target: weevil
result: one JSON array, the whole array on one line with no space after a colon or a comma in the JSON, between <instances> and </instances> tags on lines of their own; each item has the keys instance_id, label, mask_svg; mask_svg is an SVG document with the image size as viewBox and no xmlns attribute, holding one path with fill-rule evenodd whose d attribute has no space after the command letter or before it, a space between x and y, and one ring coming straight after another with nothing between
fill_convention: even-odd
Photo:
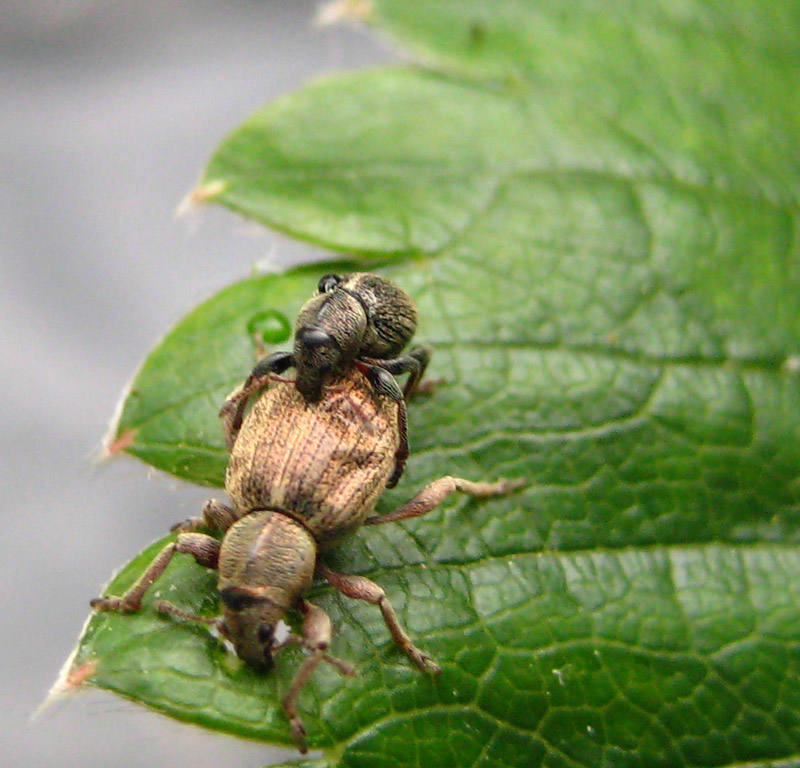
<instances>
[{"instance_id":1,"label":"weevil","mask_svg":"<svg viewBox=\"0 0 800 768\"><path fill-rule=\"evenodd\" d=\"M231 504L208 500L201 515L173 527L178 533L176 540L166 544L131 588L122 595L97 598L90 603L99 610L139 611L145 593L164 572L175 553L191 554L201 566L219 570L218 587L223 616L215 619L194 615L167 601L155 602L157 612L214 625L233 645L237 655L256 670L267 671L273 667L275 654L288 643L300 643L308 652L282 701L293 739L302 753L307 751L305 730L297 705L298 694L319 664L326 661L344 675L356 674L353 666L328 654L333 629L327 613L303 597L317 575L347 596L378 605L392 638L414 664L427 673L440 673L439 664L415 645L401 624L383 589L370 579L333 570L324 562L325 553L363 525L374 525L412 518L427 513L455 490L476 497L502 496L524 485L524 481L477 482L446 476L431 483L405 504L387 513L373 515L375 504L403 461L402 419L404 400L389 369L351 359L351 365L334 367L325 375L319 398L309 400L296 383L279 379L271 383L239 424L228 415L241 407L240 389L222 406L223 426L231 450L225 485ZM290 608L303 615L302 635L290 634L284 642L276 642L276 625ZM201 530L222 533L221 541Z\"/></svg>"},{"instance_id":2,"label":"weevil","mask_svg":"<svg viewBox=\"0 0 800 768\"><path fill-rule=\"evenodd\" d=\"M416 347L406 354L401 354L415 333L417 325L417 309L407 292L386 278L370 273L354 273L345 275L327 274L319 280L317 292L300 310L294 329L294 346L292 352L281 351L270 354L258 362L245 382L223 407L228 447L232 446L242 422L249 398L290 367L296 367L295 385L308 403L320 400L326 382L355 365L371 379L378 393L392 398L398 403L400 442L395 470L388 483L390 489L400 480L408 453L405 401L413 394L427 367L432 352L427 346ZM381 372L397 375L410 374L402 391L391 378Z\"/></svg>"}]
</instances>

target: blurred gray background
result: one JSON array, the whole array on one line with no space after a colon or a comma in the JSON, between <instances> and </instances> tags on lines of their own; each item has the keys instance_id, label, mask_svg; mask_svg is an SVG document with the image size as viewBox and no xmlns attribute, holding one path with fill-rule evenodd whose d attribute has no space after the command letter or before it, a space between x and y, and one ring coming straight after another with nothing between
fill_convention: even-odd
<instances>
[{"instance_id":1,"label":"blurred gray background","mask_svg":"<svg viewBox=\"0 0 800 768\"><path fill-rule=\"evenodd\" d=\"M362 31L346 27L320 28L313 23L318 3L298 0L167 3L162 1L2 0L0 4L0 342L2 423L0 427L0 478L5 506L0 540L2 627L0 706L0 761L3 766L256 766L297 755L183 725L102 692L92 691L58 702L29 722L76 640L92 598L114 570L174 522L196 513L209 492L164 476L127 457L96 467L91 463L123 387L154 342L199 301L249 272L255 262L277 266L321 256L321 251L277 236L215 208L176 221L172 214L220 140L255 109L317 75L387 61L391 54Z\"/></svg>"}]
</instances>

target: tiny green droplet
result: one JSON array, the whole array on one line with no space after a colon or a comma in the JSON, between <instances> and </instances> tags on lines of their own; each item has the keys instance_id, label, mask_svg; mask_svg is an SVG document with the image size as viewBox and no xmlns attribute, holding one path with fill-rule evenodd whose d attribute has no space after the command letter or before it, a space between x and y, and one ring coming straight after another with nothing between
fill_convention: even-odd
<instances>
[{"instance_id":1,"label":"tiny green droplet","mask_svg":"<svg viewBox=\"0 0 800 768\"><path fill-rule=\"evenodd\" d=\"M247 327L248 333L257 340L265 343L274 344L286 341L291 336L291 325L288 319L281 313L275 310L266 310L253 316L249 321Z\"/></svg>"}]
</instances>

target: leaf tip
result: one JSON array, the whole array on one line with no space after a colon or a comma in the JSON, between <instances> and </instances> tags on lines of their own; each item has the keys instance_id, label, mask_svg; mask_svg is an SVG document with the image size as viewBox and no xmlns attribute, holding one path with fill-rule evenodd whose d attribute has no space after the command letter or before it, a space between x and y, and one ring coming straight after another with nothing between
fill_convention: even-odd
<instances>
[{"instance_id":1,"label":"leaf tip","mask_svg":"<svg viewBox=\"0 0 800 768\"><path fill-rule=\"evenodd\" d=\"M100 456L100 460L115 456L123 452L133 444L137 433L137 429L129 428L123 430L112 439L104 443Z\"/></svg>"},{"instance_id":2,"label":"leaf tip","mask_svg":"<svg viewBox=\"0 0 800 768\"><path fill-rule=\"evenodd\" d=\"M120 422L124 409L129 397L136 391L131 380L125 387L118 400L105 435L102 440L92 459L92 463L96 465L119 454L132 444L138 431L133 428L126 428L120 429Z\"/></svg>"},{"instance_id":3,"label":"leaf tip","mask_svg":"<svg viewBox=\"0 0 800 768\"><path fill-rule=\"evenodd\" d=\"M64 687L67 693L77 689L87 681L93 677L97 669L97 662L94 660L88 660L77 666L73 667L69 670L65 680Z\"/></svg>"},{"instance_id":4,"label":"leaf tip","mask_svg":"<svg viewBox=\"0 0 800 768\"><path fill-rule=\"evenodd\" d=\"M175 211L175 217L179 218L184 216L191 212L196 206L209 202L223 193L227 188L227 183L222 180L218 179L199 184L189 191L189 192L178 205Z\"/></svg>"},{"instance_id":5,"label":"leaf tip","mask_svg":"<svg viewBox=\"0 0 800 768\"><path fill-rule=\"evenodd\" d=\"M328 26L344 22L368 22L372 20L374 13L374 7L371 0L332 0L320 7L316 17L316 23L320 26Z\"/></svg>"},{"instance_id":6,"label":"leaf tip","mask_svg":"<svg viewBox=\"0 0 800 768\"><path fill-rule=\"evenodd\" d=\"M77 645L63 665L55 682L42 702L31 715L32 720L37 718L55 702L69 695L82 690L82 686L93 677L97 669L97 662L91 659L75 665L75 660L78 650Z\"/></svg>"}]
</instances>

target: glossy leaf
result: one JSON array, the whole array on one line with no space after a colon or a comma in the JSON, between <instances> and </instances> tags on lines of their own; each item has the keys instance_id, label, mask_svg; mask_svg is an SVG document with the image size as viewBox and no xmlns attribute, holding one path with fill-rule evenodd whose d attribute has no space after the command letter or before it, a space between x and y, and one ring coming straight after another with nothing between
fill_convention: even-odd
<instances>
[{"instance_id":1,"label":"glossy leaf","mask_svg":"<svg viewBox=\"0 0 800 768\"><path fill-rule=\"evenodd\" d=\"M418 338L436 349L430 373L447 383L410 409L412 458L401 486L386 495L379 509L389 509L438 475L527 477L531 486L510 498L485 502L452 499L425 518L361 532L330 557L337 568L370 575L385 588L413 637L444 665L440 679L424 678L393 648L377 608L350 602L318 584L313 596L335 619L334 653L360 665L354 682L324 669L300 699L313 744L325 750L320 766L713 765L800 765L800 250L798 246L800 6L791 0L639 3L374 0L370 22L427 65L349 74L318 82L263 109L227 138L213 156L197 194L300 237L354 254L409 289L422 316ZM265 322L273 341L330 264L239 282L194 311L150 354L124 406L114 445L184 478L219 486L225 458L215 413L225 394L248 373L256 352L251 333ZM262 678L243 668L203 629L156 617L148 608L136 616L99 616L89 624L74 665L94 663L92 681L182 718L239 734L287 744L288 735L278 703L299 659L288 651L274 675ZM213 578L191 563L175 562L157 587L181 605L214 612ZM140 572L146 554L122 571L110 591L119 591Z\"/></svg>"}]
</instances>

